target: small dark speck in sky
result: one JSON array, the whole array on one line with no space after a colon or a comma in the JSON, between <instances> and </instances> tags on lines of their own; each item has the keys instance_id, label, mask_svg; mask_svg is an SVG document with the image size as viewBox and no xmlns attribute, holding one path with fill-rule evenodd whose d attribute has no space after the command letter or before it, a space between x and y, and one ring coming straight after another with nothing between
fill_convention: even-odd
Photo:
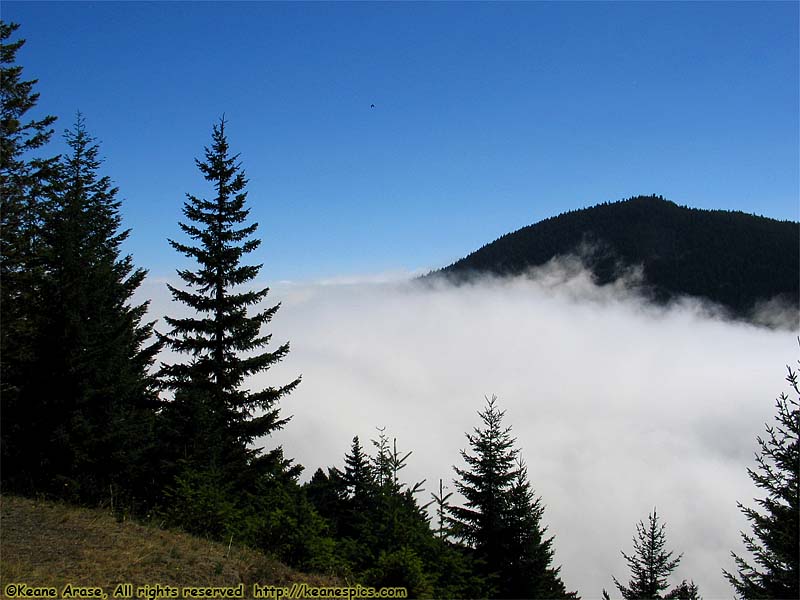
<instances>
[{"instance_id":1,"label":"small dark speck in sky","mask_svg":"<svg viewBox=\"0 0 800 600\"><path fill-rule=\"evenodd\" d=\"M375 108L375 104L371 104L370 108L374 108L373 109Z\"/></svg>"}]
</instances>

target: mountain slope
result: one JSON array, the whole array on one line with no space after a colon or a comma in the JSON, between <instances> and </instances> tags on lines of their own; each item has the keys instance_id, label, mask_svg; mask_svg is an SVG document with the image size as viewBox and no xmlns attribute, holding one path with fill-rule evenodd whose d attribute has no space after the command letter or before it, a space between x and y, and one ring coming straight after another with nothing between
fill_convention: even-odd
<instances>
[{"instance_id":1,"label":"mountain slope","mask_svg":"<svg viewBox=\"0 0 800 600\"><path fill-rule=\"evenodd\" d=\"M800 300L800 223L775 220L739 212L695 209L681 206L657 196L641 196L614 203L606 203L586 209L571 211L507 234L438 272L456 280L466 279L477 274L518 275L559 255L580 254L600 285L615 280L625 267L641 265L647 290L655 300L663 302L680 295L691 295L711 300L728 308L735 317L748 317L759 303L776 298L797 305Z\"/></svg>"},{"instance_id":2,"label":"mountain slope","mask_svg":"<svg viewBox=\"0 0 800 600\"><path fill-rule=\"evenodd\" d=\"M101 586L111 599L115 585L128 582L136 587L157 584L176 586L235 586L243 582L249 598L252 584L287 586L303 582L316 586L342 585L331 578L300 573L255 550L238 546L234 538L231 545L213 542L184 533L117 519L107 510L81 508L58 503L4 495L0 499L0 596L5 597L5 585L25 582L30 586L52 586L61 589L68 583L80 586Z\"/></svg>"}]
</instances>

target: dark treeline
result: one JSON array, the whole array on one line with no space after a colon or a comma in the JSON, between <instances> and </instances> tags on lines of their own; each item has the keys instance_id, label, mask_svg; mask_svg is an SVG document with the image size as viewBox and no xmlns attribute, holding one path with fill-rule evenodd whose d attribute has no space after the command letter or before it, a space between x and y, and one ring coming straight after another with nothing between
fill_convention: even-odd
<instances>
[{"instance_id":1,"label":"dark treeline","mask_svg":"<svg viewBox=\"0 0 800 600\"><path fill-rule=\"evenodd\" d=\"M413 597L573 598L555 563L554 537L543 524L544 505L528 481L527 469L495 398L489 398L461 453L464 467L455 469L456 503L442 485L427 497L421 483L406 483L402 472L412 455L381 429L366 445L357 437L338 464L317 469L307 483L300 483L302 468L276 446L268 450L254 444L290 423L278 404L300 384L300 378L260 390L247 389L246 378L267 371L289 353L288 343L274 348L266 329L280 305L263 307L270 290L251 287L262 266L247 259L259 247L258 224L248 221L246 176L238 156L230 151L223 119L213 126L210 146L196 164L209 189L208 198L187 193L180 228L186 241L169 241L174 249L192 260L194 267L178 271L182 286L169 287L174 299L191 309L187 317L166 318L168 331L158 333L146 319L147 305L131 303L146 274L120 249L129 232L122 227L118 191L102 170L98 145L80 114L64 135L68 151L58 157L47 154L55 117L27 117L38 101L33 81L25 81L14 57L23 40L10 41L18 26L2 23L2 162L0 169L2 204L1 452L3 492L106 507L122 518L149 520L201 535L261 549L296 567L374 586L404 586ZM797 597L798 539L798 403L784 395L778 401L778 426L768 431L753 479L767 494L756 509L741 507L753 525L754 536L742 535L756 566L734 554L738 573L725 573L740 597ZM694 582L667 582L679 559L665 550L665 535L654 511L647 526L640 522L632 556L624 555L631 569L629 584L613 580L623 598L699 598ZM156 366L158 353L166 347L184 359ZM797 394L797 379L790 369L789 380Z\"/></svg>"}]
</instances>

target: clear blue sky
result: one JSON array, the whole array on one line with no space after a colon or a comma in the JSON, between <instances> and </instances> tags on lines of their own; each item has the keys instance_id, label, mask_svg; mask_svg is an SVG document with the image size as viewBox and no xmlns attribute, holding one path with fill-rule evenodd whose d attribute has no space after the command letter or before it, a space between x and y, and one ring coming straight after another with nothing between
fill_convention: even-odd
<instances>
[{"instance_id":1,"label":"clear blue sky","mask_svg":"<svg viewBox=\"0 0 800 600\"><path fill-rule=\"evenodd\" d=\"M170 275L180 258L165 241L180 234L177 225L185 192L207 196L208 188L193 164L210 140L211 125L225 112L232 149L239 152L249 178L250 203L265 243L258 253L267 279L302 279L444 266L504 233L564 211L639 194L657 193L687 206L742 210L782 219L798 219L799 168L798 133L798 3L614 3L368 4L192 3L56 3L3 1L2 19L17 22L27 43L17 56L27 78L39 78L40 110L58 116L58 132L72 124L76 110L82 110L106 160L104 170L120 187L125 225L133 229L129 250L152 275Z\"/></svg>"}]
</instances>

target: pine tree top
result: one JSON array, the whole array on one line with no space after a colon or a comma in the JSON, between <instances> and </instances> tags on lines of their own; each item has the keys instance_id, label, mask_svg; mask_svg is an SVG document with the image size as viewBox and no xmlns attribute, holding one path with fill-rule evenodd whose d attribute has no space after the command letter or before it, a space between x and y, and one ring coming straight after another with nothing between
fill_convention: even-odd
<instances>
[{"instance_id":1,"label":"pine tree top","mask_svg":"<svg viewBox=\"0 0 800 600\"><path fill-rule=\"evenodd\" d=\"M612 577L615 584L626 600L656 599L661 598L660 593L668 588L667 577L676 569L682 557L682 553L673 559L673 552L666 550L665 522L660 524L655 507L653 511L649 516L647 526L641 520L637 525L637 533L633 540L635 553L631 555L621 552L628 564L631 571L631 577L627 586L620 583L616 577Z\"/></svg>"},{"instance_id":2,"label":"pine tree top","mask_svg":"<svg viewBox=\"0 0 800 600\"><path fill-rule=\"evenodd\" d=\"M0 173L4 178L24 164L21 160L21 155L27 152L41 147L49 141L54 131L50 127L56 120L56 116L46 116L41 119L32 119L26 122L23 116L37 104L40 95L32 90L39 81L35 79L22 81L22 67L15 64L16 53L25 43L24 39L8 42L13 33L19 28L19 24L0 21L0 94L2 102L2 114L0 118Z\"/></svg>"}]
</instances>

